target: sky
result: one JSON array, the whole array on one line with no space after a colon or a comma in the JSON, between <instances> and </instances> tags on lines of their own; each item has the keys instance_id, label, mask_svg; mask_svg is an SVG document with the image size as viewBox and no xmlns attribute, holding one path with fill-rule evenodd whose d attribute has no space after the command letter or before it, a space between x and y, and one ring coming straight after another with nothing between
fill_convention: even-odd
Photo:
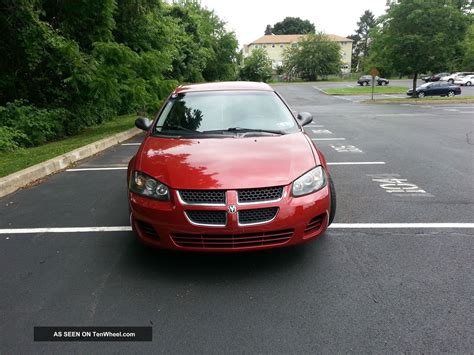
<instances>
[{"instance_id":1,"label":"sky","mask_svg":"<svg viewBox=\"0 0 474 355\"><path fill-rule=\"evenodd\" d=\"M227 29L235 32L239 41L239 46L250 43L262 36L267 24L273 25L287 17L298 17L308 20L313 23L318 31L322 31L328 34L333 34L345 37L355 32L358 20L365 10L371 10L376 17L382 15L385 11L386 0L288 0L284 1L272 0L201 0L202 5L212 10L223 20L227 23Z\"/></svg>"}]
</instances>

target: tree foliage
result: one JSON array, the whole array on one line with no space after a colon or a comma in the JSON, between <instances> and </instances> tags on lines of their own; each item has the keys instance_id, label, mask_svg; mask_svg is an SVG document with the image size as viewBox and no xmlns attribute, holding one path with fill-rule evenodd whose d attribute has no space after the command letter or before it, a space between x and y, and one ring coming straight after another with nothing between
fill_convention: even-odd
<instances>
[{"instance_id":1,"label":"tree foliage","mask_svg":"<svg viewBox=\"0 0 474 355\"><path fill-rule=\"evenodd\" d=\"M39 144L66 135L77 133L85 127L105 121L119 114L135 112L155 112L162 101L179 82L226 80L234 79L237 74L238 44L234 33L225 30L225 23L195 0L180 0L170 4L160 0L3 0L0 4L0 51L0 128L0 150Z\"/></svg>"},{"instance_id":2,"label":"tree foliage","mask_svg":"<svg viewBox=\"0 0 474 355\"><path fill-rule=\"evenodd\" d=\"M414 92L416 87L416 80L418 73L447 70L463 56L464 49L462 47L461 42L465 35L467 26L469 22L467 13L454 1L436 0L423 1L417 0L403 0L398 2L392 2L386 14L380 20L380 26L372 33L373 43L371 48L372 56L371 61L380 68L386 68L400 74L409 74L414 76L413 86Z\"/></svg>"},{"instance_id":3,"label":"tree foliage","mask_svg":"<svg viewBox=\"0 0 474 355\"><path fill-rule=\"evenodd\" d=\"M357 72L361 66L361 62L364 58L368 56L370 39L370 31L374 28L376 24L376 20L373 14L370 10L366 10L357 23L357 28L354 34L347 37L353 40L352 49L352 66Z\"/></svg>"},{"instance_id":4,"label":"tree foliage","mask_svg":"<svg viewBox=\"0 0 474 355\"><path fill-rule=\"evenodd\" d=\"M308 34L296 47L290 47L285 51L284 60L284 66L287 73L291 76L296 76L306 80L316 80L322 76L339 73L341 62L340 46L337 42L331 41L324 33Z\"/></svg>"},{"instance_id":5,"label":"tree foliage","mask_svg":"<svg viewBox=\"0 0 474 355\"><path fill-rule=\"evenodd\" d=\"M287 17L282 21L278 22L273 25L272 33L276 35L300 34L304 34L315 33L315 28L314 24L307 20L304 20L298 17Z\"/></svg>"},{"instance_id":6,"label":"tree foliage","mask_svg":"<svg viewBox=\"0 0 474 355\"><path fill-rule=\"evenodd\" d=\"M240 76L241 80L265 82L271 78L272 72L272 64L265 49L261 48L255 48L252 52L245 60L243 65L240 71Z\"/></svg>"}]
</instances>

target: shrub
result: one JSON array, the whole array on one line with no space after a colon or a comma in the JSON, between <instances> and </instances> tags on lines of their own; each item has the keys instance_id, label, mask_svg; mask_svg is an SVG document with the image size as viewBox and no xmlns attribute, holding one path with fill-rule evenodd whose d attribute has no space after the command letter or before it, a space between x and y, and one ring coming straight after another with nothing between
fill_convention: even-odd
<instances>
[{"instance_id":1,"label":"shrub","mask_svg":"<svg viewBox=\"0 0 474 355\"><path fill-rule=\"evenodd\" d=\"M0 151L13 151L17 149L21 146L23 146L29 143L28 137L23 133L12 128L8 127L0 127Z\"/></svg>"},{"instance_id":2,"label":"shrub","mask_svg":"<svg viewBox=\"0 0 474 355\"><path fill-rule=\"evenodd\" d=\"M33 146L43 144L49 141L60 137L64 135L64 131L65 121L69 115L66 109L40 109L33 106L22 100L15 100L14 102L8 103L4 107L0 107L0 126L3 128L10 128L25 135L28 138L19 142L21 146ZM11 136L12 132L11 129L8 136Z\"/></svg>"}]
</instances>

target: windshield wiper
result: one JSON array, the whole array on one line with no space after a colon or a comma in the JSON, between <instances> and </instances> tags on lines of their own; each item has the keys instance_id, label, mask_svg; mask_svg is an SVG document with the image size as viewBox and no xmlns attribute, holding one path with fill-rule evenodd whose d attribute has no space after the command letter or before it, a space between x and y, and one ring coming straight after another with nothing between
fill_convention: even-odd
<instances>
[{"instance_id":1,"label":"windshield wiper","mask_svg":"<svg viewBox=\"0 0 474 355\"><path fill-rule=\"evenodd\" d=\"M169 125L165 126L156 126L155 129L155 133L162 133L168 131L182 131L199 134L201 134L204 132L194 130L178 125ZM161 128L163 130L159 131L156 131L157 128Z\"/></svg>"},{"instance_id":2,"label":"windshield wiper","mask_svg":"<svg viewBox=\"0 0 474 355\"><path fill-rule=\"evenodd\" d=\"M250 133L255 133L253 132L262 133L268 133L282 135L286 134L286 133L280 130L275 130L259 129L247 128L235 127L231 127L226 129L207 131L202 132L204 133L225 132Z\"/></svg>"}]
</instances>

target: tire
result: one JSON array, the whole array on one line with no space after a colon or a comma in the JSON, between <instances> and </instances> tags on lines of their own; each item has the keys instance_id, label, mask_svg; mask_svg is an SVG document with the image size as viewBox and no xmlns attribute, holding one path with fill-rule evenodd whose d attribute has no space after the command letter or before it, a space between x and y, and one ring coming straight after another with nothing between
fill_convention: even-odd
<instances>
[{"instance_id":1,"label":"tire","mask_svg":"<svg viewBox=\"0 0 474 355\"><path fill-rule=\"evenodd\" d=\"M454 81L453 79L449 79L448 81L451 85L452 83L453 85Z\"/></svg>"},{"instance_id":2,"label":"tire","mask_svg":"<svg viewBox=\"0 0 474 355\"><path fill-rule=\"evenodd\" d=\"M382 81L380 85L382 86L386 86L388 84L384 81Z\"/></svg>"},{"instance_id":3,"label":"tire","mask_svg":"<svg viewBox=\"0 0 474 355\"><path fill-rule=\"evenodd\" d=\"M455 95L454 91L449 91L447 95L449 97L454 97Z\"/></svg>"},{"instance_id":4,"label":"tire","mask_svg":"<svg viewBox=\"0 0 474 355\"><path fill-rule=\"evenodd\" d=\"M336 193L332 179L329 174L327 174L328 178L330 193L330 211L329 215L328 226L332 223L335 217L336 211L337 202L336 201Z\"/></svg>"},{"instance_id":5,"label":"tire","mask_svg":"<svg viewBox=\"0 0 474 355\"><path fill-rule=\"evenodd\" d=\"M418 93L417 97L420 98L424 98L425 97L425 93L422 91Z\"/></svg>"},{"instance_id":6,"label":"tire","mask_svg":"<svg viewBox=\"0 0 474 355\"><path fill-rule=\"evenodd\" d=\"M466 82L465 86L466 85L467 86L471 86L472 84L470 81Z\"/></svg>"},{"instance_id":7,"label":"tire","mask_svg":"<svg viewBox=\"0 0 474 355\"><path fill-rule=\"evenodd\" d=\"M362 86L367 86L368 84L368 82L364 82L363 81Z\"/></svg>"}]
</instances>

